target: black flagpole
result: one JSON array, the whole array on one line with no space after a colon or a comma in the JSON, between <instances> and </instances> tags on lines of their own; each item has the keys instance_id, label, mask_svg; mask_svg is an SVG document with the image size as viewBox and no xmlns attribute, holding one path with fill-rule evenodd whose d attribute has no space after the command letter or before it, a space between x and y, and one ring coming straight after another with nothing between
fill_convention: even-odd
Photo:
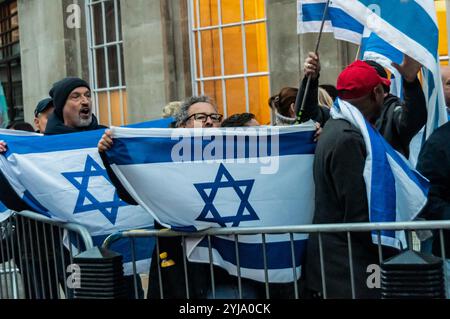
<instances>
[{"instance_id":1,"label":"black flagpole","mask_svg":"<svg viewBox=\"0 0 450 319\"><path fill-rule=\"evenodd\" d=\"M296 120L295 124L299 124L301 123L302 115L305 106L306 100L306 99L309 89L312 76L310 74L307 79L307 81L302 101L300 108L298 108L298 101L296 101L295 105L296 107L295 112L296 116ZM315 51L314 51L317 56L319 48L319 47L322 35L326 17L328 12L330 1L331 0L328 0L325 7L323 15L320 29L318 37L316 43Z\"/></svg>"}]
</instances>

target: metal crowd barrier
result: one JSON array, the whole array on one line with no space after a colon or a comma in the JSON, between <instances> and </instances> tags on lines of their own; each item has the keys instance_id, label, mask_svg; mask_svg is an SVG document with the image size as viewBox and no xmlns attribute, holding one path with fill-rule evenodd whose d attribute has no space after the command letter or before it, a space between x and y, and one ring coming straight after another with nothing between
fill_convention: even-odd
<instances>
[{"instance_id":1,"label":"metal crowd barrier","mask_svg":"<svg viewBox=\"0 0 450 319\"><path fill-rule=\"evenodd\" d=\"M70 298L71 290L67 280L70 275L67 271L67 267L72 264L74 253L83 251L93 247L92 238L84 227L76 224L58 222L39 214L29 211L25 211L18 213L14 213L6 220L0 224L0 299L59 299ZM64 245L65 238L71 241L71 245Z\"/></svg>"},{"instance_id":2,"label":"metal crowd barrier","mask_svg":"<svg viewBox=\"0 0 450 319\"><path fill-rule=\"evenodd\" d=\"M186 251L186 238L191 237L196 238L206 236L208 241L209 261L209 267L211 283L212 298L216 299L211 242L211 236L234 236L237 267L238 298L243 299L242 280L239 261L238 238L242 235L257 235L261 236L263 251L265 280L264 284L265 298L271 298L270 289L270 284L267 279L268 275L266 248L266 236L270 234L289 234L290 238L293 276L296 277L296 270L294 256L294 243L293 234L310 234L317 233L319 242L320 267L323 292L322 298L327 299L327 292L325 279L324 252L322 245L322 235L329 233L345 233L348 245L348 256L350 275L350 284L353 298L355 298L355 286L353 268L352 234L363 232L376 232L378 239L378 257L380 264L383 260L381 237L381 231L405 231L409 249L420 250L420 244L415 233L423 231L432 231L437 232L437 237L440 241L440 249L441 257L444 261L444 272L446 273L445 261L446 257L444 245L444 230L450 230L450 221L415 221L413 222L359 223L337 224L323 224L296 226L274 227L230 228L214 228L199 232L192 233L171 231L166 229L160 230L134 230L115 233L106 238L103 244L103 248L110 248L115 243L121 240L129 239L134 274L136 274L136 266L135 239L140 238L155 237L156 241L155 249L158 260L158 278L149 278L150 281L155 280L159 282L159 298L164 299L164 283L161 276L161 263L159 238L175 237L180 236L184 258L183 263L186 297L190 298L189 286L196 284L188 279ZM292 283L293 291L292 298L299 299L299 283L295 279ZM134 283L135 297L138 298L138 289L141 285L137 281L140 276L134 276Z\"/></svg>"}]
</instances>

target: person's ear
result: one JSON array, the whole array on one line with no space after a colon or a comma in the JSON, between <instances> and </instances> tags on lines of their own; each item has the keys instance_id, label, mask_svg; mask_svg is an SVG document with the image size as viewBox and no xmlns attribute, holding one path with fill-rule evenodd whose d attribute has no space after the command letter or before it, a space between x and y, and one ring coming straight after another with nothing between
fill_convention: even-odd
<instances>
[{"instance_id":1,"label":"person's ear","mask_svg":"<svg viewBox=\"0 0 450 319\"><path fill-rule=\"evenodd\" d=\"M34 119L34 124L36 129L39 129L38 124L39 126L39 120L36 116Z\"/></svg>"},{"instance_id":2,"label":"person's ear","mask_svg":"<svg viewBox=\"0 0 450 319\"><path fill-rule=\"evenodd\" d=\"M292 118L296 117L295 110L295 103L291 103L289 110L290 117Z\"/></svg>"},{"instance_id":3,"label":"person's ear","mask_svg":"<svg viewBox=\"0 0 450 319\"><path fill-rule=\"evenodd\" d=\"M376 88L377 87L373 88L370 95L370 99L373 101L376 101L377 91L376 92Z\"/></svg>"}]
</instances>

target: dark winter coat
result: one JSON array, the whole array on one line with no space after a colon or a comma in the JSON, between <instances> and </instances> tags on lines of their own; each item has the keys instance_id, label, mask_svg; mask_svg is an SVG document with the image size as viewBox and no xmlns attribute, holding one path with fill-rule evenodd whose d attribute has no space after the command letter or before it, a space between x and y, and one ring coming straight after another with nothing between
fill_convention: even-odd
<instances>
[{"instance_id":1,"label":"dark winter coat","mask_svg":"<svg viewBox=\"0 0 450 319\"><path fill-rule=\"evenodd\" d=\"M317 146L313 169L315 185L315 210L313 224L369 222L368 204L365 184L363 176L366 154L366 148L361 132L347 121L330 119L326 124ZM322 233L327 298L352 298L351 287L348 242L347 233ZM356 298L380 298L380 289L369 289L366 284L367 278L367 267L372 264L379 264L378 247L372 243L370 233L355 233L351 235ZM307 289L311 291L322 292L322 280L319 253L319 243L318 234L310 236L307 246L305 276ZM393 254L393 252L385 251L383 258Z\"/></svg>"}]
</instances>

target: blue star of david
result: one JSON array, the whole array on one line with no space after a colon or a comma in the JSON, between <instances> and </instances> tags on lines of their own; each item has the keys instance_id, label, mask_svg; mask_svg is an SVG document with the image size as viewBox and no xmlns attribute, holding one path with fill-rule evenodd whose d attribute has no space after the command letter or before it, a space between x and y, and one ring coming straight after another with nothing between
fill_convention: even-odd
<instances>
[{"instance_id":1,"label":"blue star of david","mask_svg":"<svg viewBox=\"0 0 450 319\"><path fill-rule=\"evenodd\" d=\"M119 207L126 206L128 205L118 197L117 191L115 191L112 201L105 202L101 202L94 197L88 190L89 180L92 177L104 177L111 184L110 180L105 169L102 168L92 157L88 155L85 164L84 171L78 172L70 172L62 173L62 175L74 185L79 190L79 194L73 214L78 214L98 210L114 225L115 224ZM91 203L88 204L84 204L86 199ZM81 183L76 179L81 177Z\"/></svg>"},{"instance_id":2,"label":"blue star of david","mask_svg":"<svg viewBox=\"0 0 450 319\"><path fill-rule=\"evenodd\" d=\"M214 182L210 183L204 183L194 184L195 187L205 203L205 205L200 215L196 220L200 221L213 222L218 224L222 227L226 227L226 223L232 223L232 227L238 227L241 222L246 221L259 220L259 218L249 202L249 196L253 187L255 180L246 180L236 181L222 163L220 166ZM237 212L235 216L230 216L222 217L214 205L214 200L220 188L233 188L241 201ZM205 190L211 189L209 196ZM213 217L207 217L208 213L210 212ZM245 210L247 210L249 214L244 215ZM222 181L224 176L226 180Z\"/></svg>"}]
</instances>

